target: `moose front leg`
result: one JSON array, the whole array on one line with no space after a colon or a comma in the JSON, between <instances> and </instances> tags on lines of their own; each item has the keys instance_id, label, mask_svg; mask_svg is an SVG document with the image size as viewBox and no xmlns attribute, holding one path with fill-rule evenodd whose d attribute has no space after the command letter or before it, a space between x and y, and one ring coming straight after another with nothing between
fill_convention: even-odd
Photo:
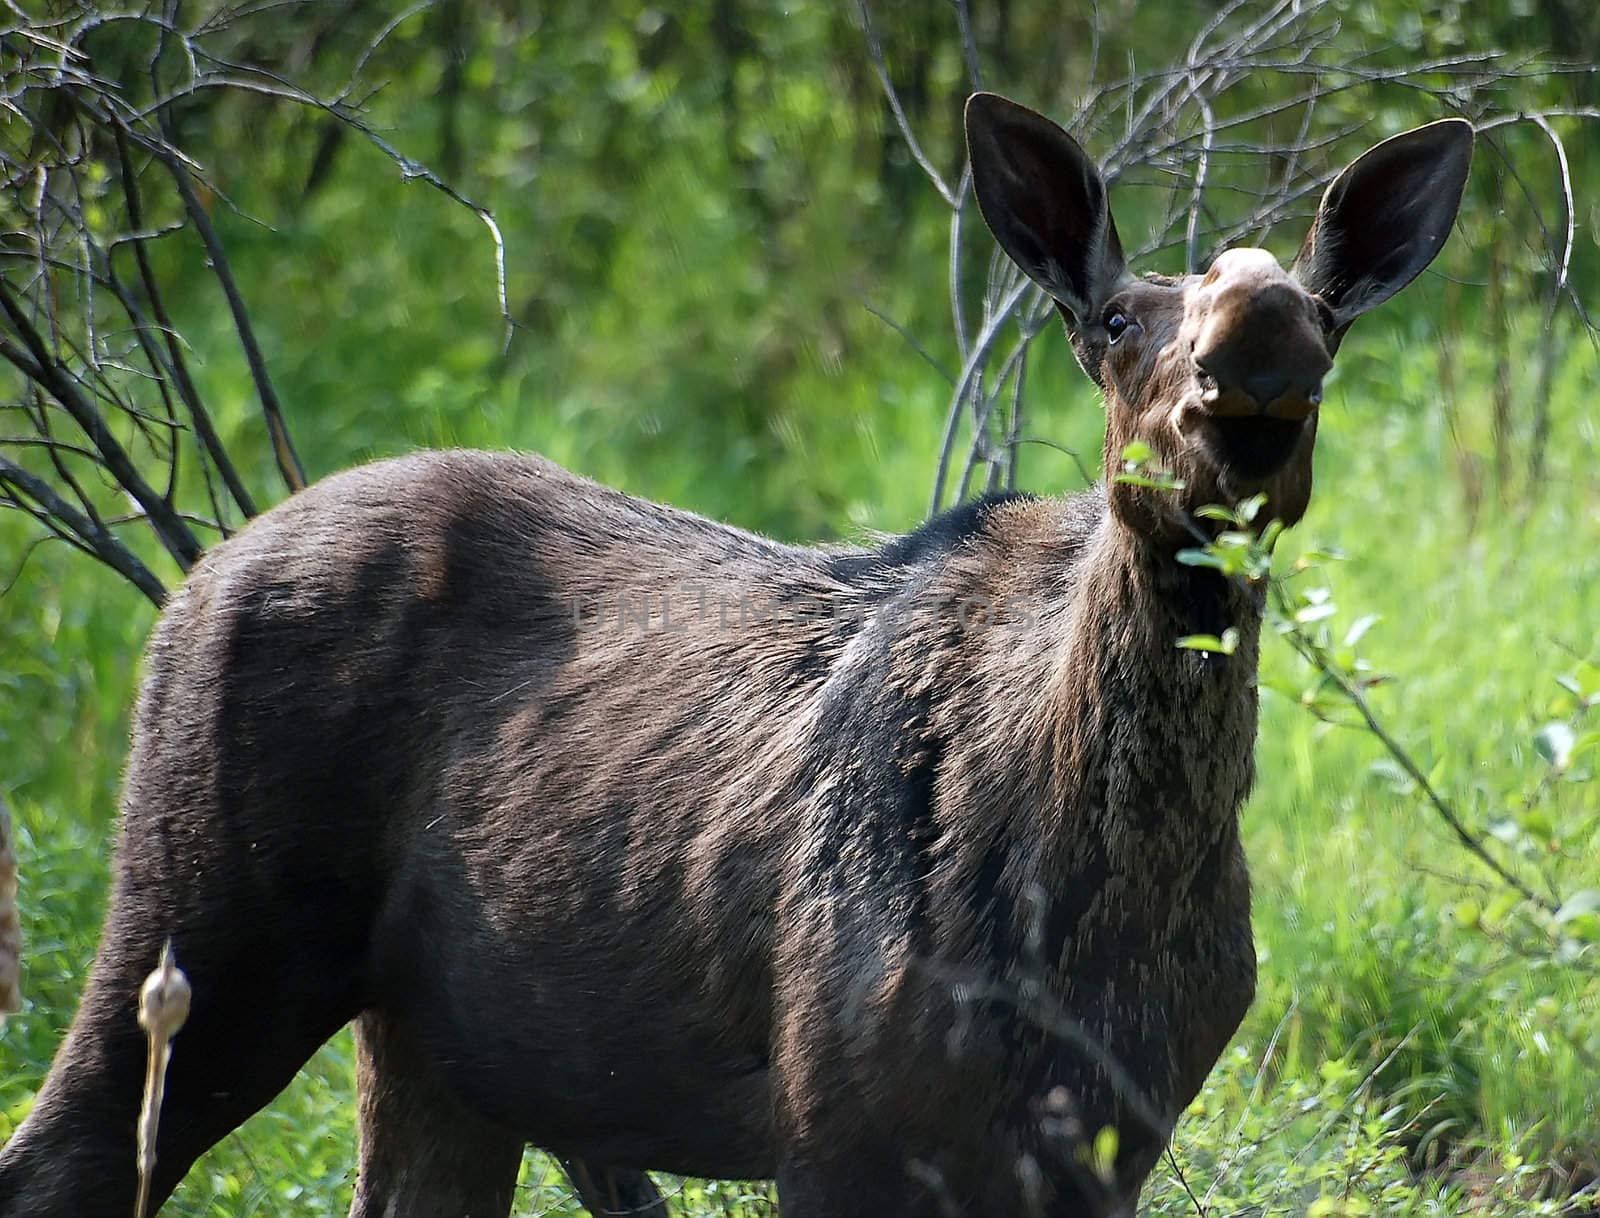
<instances>
[{"instance_id":1,"label":"moose front leg","mask_svg":"<svg viewBox=\"0 0 1600 1218\"><path fill-rule=\"evenodd\" d=\"M561 1164L583 1204L595 1218L612 1218L624 1215L634 1218L666 1218L667 1212L664 1200L649 1176L641 1171L597 1168L579 1159L563 1159Z\"/></svg>"},{"instance_id":2,"label":"moose front leg","mask_svg":"<svg viewBox=\"0 0 1600 1218\"><path fill-rule=\"evenodd\" d=\"M366 1012L354 1024L357 1055L359 1165L356 1192L349 1218L421 1218L447 1214L455 1218L506 1218L511 1208L524 1145L522 1138L469 1110L437 1075L436 1068L397 1024L376 1012Z\"/></svg>"},{"instance_id":3,"label":"moose front leg","mask_svg":"<svg viewBox=\"0 0 1600 1218\"><path fill-rule=\"evenodd\" d=\"M467 1108L395 1021L370 1011L355 1021L359 1099L359 1173L351 1218L429 1218L443 1213L464 1218L504 1218L511 1208L524 1145L523 1138ZM572 1158L561 1163L582 1203L597 1218L618 1215L665 1218L665 1204L648 1175L640 1171L603 1169Z\"/></svg>"},{"instance_id":4,"label":"moose front leg","mask_svg":"<svg viewBox=\"0 0 1600 1218\"><path fill-rule=\"evenodd\" d=\"M193 987L193 1000L166 1078L151 1197L152 1211L171 1193L196 1158L285 1087L305 1060L344 1022L348 999L333 968L298 969L270 943L246 941L226 918L203 922L170 916L155 888L124 876L114 894L101 946L76 1018L29 1115L0 1155L0 1218L123 1218L133 1212L137 1179L135 1136L148 1049L135 1015L140 985L170 939Z\"/></svg>"}]
</instances>

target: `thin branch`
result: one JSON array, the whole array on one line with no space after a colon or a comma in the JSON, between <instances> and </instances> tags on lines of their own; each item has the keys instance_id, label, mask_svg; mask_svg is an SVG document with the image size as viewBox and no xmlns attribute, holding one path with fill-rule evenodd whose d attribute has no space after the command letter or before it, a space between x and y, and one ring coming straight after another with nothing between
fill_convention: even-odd
<instances>
[{"instance_id":1,"label":"thin branch","mask_svg":"<svg viewBox=\"0 0 1600 1218\"><path fill-rule=\"evenodd\" d=\"M1072 460L1086 487L1094 485L1097 480L1094 474L1085 463L1081 453L1077 450L1043 437L1031 436L1023 436L1018 439L1018 444L1033 444L1048 448L1067 456Z\"/></svg>"},{"instance_id":2,"label":"thin branch","mask_svg":"<svg viewBox=\"0 0 1600 1218\"><path fill-rule=\"evenodd\" d=\"M924 152L905 114L887 68L883 48L872 20L866 0L856 0L856 7L872 64L901 135L916 162L948 206L957 208L956 196Z\"/></svg>"},{"instance_id":3,"label":"thin branch","mask_svg":"<svg viewBox=\"0 0 1600 1218\"><path fill-rule=\"evenodd\" d=\"M1193 191L1188 209L1185 242L1186 257L1185 264L1188 274L1196 273L1199 268L1198 246L1199 224L1210 161L1215 130L1215 116L1210 103L1202 96L1196 99L1204 121L1204 139L1199 159L1195 171Z\"/></svg>"},{"instance_id":4,"label":"thin branch","mask_svg":"<svg viewBox=\"0 0 1600 1218\"><path fill-rule=\"evenodd\" d=\"M68 528L96 557L136 586L159 608L165 602L166 588L149 568L138 559L129 548L105 528L61 498L49 484L0 453L0 482L29 497L50 517Z\"/></svg>"},{"instance_id":5,"label":"thin branch","mask_svg":"<svg viewBox=\"0 0 1600 1218\"><path fill-rule=\"evenodd\" d=\"M1003 325L1017 304L1029 290L1038 291L1028 280L1023 279L1004 301L997 315L988 322L980 333L956 383L947 413L931 500L930 513L940 510L963 405L974 379L978 376Z\"/></svg>"},{"instance_id":6,"label":"thin branch","mask_svg":"<svg viewBox=\"0 0 1600 1218\"><path fill-rule=\"evenodd\" d=\"M1558 271L1555 280L1555 288L1558 293L1566 288L1575 238L1575 204L1570 167L1564 142L1544 115L1534 114L1529 116L1529 121L1539 127L1550 141L1556 154L1560 176L1561 192L1565 215L1565 231Z\"/></svg>"},{"instance_id":7,"label":"thin branch","mask_svg":"<svg viewBox=\"0 0 1600 1218\"><path fill-rule=\"evenodd\" d=\"M248 518L256 514L254 502L223 445L193 382L149 260L143 238L132 241L136 263L146 298L166 344L168 366L174 384L187 409L204 452L216 467L240 511ZM120 166L124 197L131 225L136 232L143 224L142 199L128 144L127 132L121 124L115 124L113 128ZM147 333L146 327L137 326L141 337Z\"/></svg>"},{"instance_id":8,"label":"thin branch","mask_svg":"<svg viewBox=\"0 0 1600 1218\"><path fill-rule=\"evenodd\" d=\"M54 531L48 531L37 536L25 546L10 577L4 585L0 587L0 599L10 593L20 580L34 554L45 544L51 541L67 540ZM19 506L14 493L7 491L5 497L6 504L14 507Z\"/></svg>"},{"instance_id":9,"label":"thin branch","mask_svg":"<svg viewBox=\"0 0 1600 1218\"><path fill-rule=\"evenodd\" d=\"M1438 791L1412 756L1377 717L1364 693L1338 665L1334 664L1310 635L1296 627L1287 637L1296 650L1332 684L1358 713L1366 729L1384 748L1422 794L1426 802L1467 852L1489 869L1505 884L1537 907L1553 913L1557 906L1529 886L1488 852L1481 838L1469 830L1449 802ZM1275 579L1271 584L1273 595L1280 611L1288 621L1293 615L1283 584Z\"/></svg>"},{"instance_id":10,"label":"thin branch","mask_svg":"<svg viewBox=\"0 0 1600 1218\"><path fill-rule=\"evenodd\" d=\"M966 204L971 188L971 167L969 162L964 168L952 209L949 227L947 273L952 322L959 360L966 361L971 354L962 289L962 228Z\"/></svg>"},{"instance_id":11,"label":"thin branch","mask_svg":"<svg viewBox=\"0 0 1600 1218\"><path fill-rule=\"evenodd\" d=\"M297 492L306 486L305 472L294 446L245 305L219 237L196 193L187 167L176 157L165 161L189 216L207 252L212 270L224 292L258 396L279 471L291 492Z\"/></svg>"},{"instance_id":12,"label":"thin branch","mask_svg":"<svg viewBox=\"0 0 1600 1218\"><path fill-rule=\"evenodd\" d=\"M1024 408L1028 349L1024 348L1013 381L1006 428L1004 477L1007 490L1015 490L1017 486L1019 459L1019 450ZM989 490L998 489L998 479L991 478ZM997 466L993 472L1000 472Z\"/></svg>"},{"instance_id":13,"label":"thin branch","mask_svg":"<svg viewBox=\"0 0 1600 1218\"><path fill-rule=\"evenodd\" d=\"M984 85L980 57L972 25L968 0L951 0L955 10L963 55L971 88L975 91L983 91Z\"/></svg>"},{"instance_id":14,"label":"thin branch","mask_svg":"<svg viewBox=\"0 0 1600 1218\"><path fill-rule=\"evenodd\" d=\"M74 378L53 357L18 305L4 281L0 278L0 306L27 348L29 355L0 338L0 355L47 391L73 416L119 485L129 493L149 515L157 535L186 571L202 553L198 541L165 500L153 490L109 431L99 411L82 397Z\"/></svg>"},{"instance_id":15,"label":"thin branch","mask_svg":"<svg viewBox=\"0 0 1600 1218\"><path fill-rule=\"evenodd\" d=\"M921 343L906 327L863 298L861 303L868 313L896 332L947 383L953 386L955 382L955 376L934 356Z\"/></svg>"}]
</instances>

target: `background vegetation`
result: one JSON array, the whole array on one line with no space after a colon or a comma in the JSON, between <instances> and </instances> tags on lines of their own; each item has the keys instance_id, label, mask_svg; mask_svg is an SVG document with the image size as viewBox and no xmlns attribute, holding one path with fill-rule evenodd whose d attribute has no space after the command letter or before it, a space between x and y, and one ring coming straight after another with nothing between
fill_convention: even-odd
<instances>
[{"instance_id":1,"label":"background vegetation","mask_svg":"<svg viewBox=\"0 0 1600 1218\"><path fill-rule=\"evenodd\" d=\"M292 5L243 28L237 54L334 93L380 29L390 30L363 68L372 127L496 213L504 233L513 336L506 350L491 245L477 217L412 179L330 116L253 93L216 91L175 110L309 476L428 444L530 448L615 485L787 538L835 538L913 526L925 513L951 388L929 362L957 365L947 287L949 214L911 158L885 105L854 7L719 0L700 6L474 4L448 1L410 11L357 2ZM1514 898L1466 853L1402 769L1291 645L1266 647L1259 782L1244 818L1255 881L1261 996L1151 1184L1152 1214L1560 1212L1594 1204L1600 1159L1600 993L1587 892L1600 888L1600 792L1584 714L1600 692L1600 360L1580 313L1600 307L1599 124L1555 117L1572 176L1570 296L1551 309L1566 218L1552 142L1534 124L1489 132L1461 224L1439 268L1349 338L1325 409L1312 514L1279 548L1280 571L1311 555L1298 608L1440 794L1553 908ZM0 519L0 783L20 831L28 1007L0 1033L0 1138L24 1115L72 1009L94 945L139 652L155 612L140 592L10 512ZM1435 95L1359 84L1362 67L1500 50L1591 65L1600 57L1600 19L1584 1L1374 3L1330 6L1349 79L1318 118L1325 166L1443 110ZM1109 71L1179 62L1214 8L1171 0L1075 7L1001 0L971 10L986 83L1066 119ZM169 1209L177 1214L343 1213L353 1159L350 1052L337 1039L275 1104L203 1161ZM200 390L258 502L285 493L230 318L191 232L146 243ZM871 10L908 116L941 175L959 178L957 122L970 71L952 9L907 1ZM1098 466L1101 413L1053 326L1030 362L1018 481L1040 492L1077 489ZM1526 73L1499 86L1501 110L1600 106L1594 69ZM99 71L114 76L148 60L158 34L125 22L87 36ZM764 1190L685 1184L684 1213L762 1212ZM560 1175L530 1153L519 1214L569 1207ZM1159 189L1131 181L1114 196L1125 237L1160 222ZM126 540L170 583L179 572L141 530ZM25 165L28 132L0 118L7 156ZM26 216L4 217L8 256L25 245ZM1287 257L1302 226L1285 222L1265 239ZM981 271L990 246L973 226L967 258ZM1109 125L1084 136L1102 154L1117 137ZM1262 103L1289 77L1261 75ZM1181 270L1181 248L1146 265ZM925 360L877 312L916 336Z\"/></svg>"}]
</instances>

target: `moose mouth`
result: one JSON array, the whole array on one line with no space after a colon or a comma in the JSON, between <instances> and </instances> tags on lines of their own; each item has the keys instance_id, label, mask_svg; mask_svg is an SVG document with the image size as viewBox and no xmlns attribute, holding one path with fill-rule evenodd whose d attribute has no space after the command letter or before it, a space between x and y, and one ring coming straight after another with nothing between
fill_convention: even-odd
<instances>
[{"instance_id":1,"label":"moose mouth","mask_svg":"<svg viewBox=\"0 0 1600 1218\"><path fill-rule=\"evenodd\" d=\"M1219 464L1233 474L1249 480L1265 479L1284 467L1297 450L1306 431L1306 419L1289 419L1263 415L1245 417L1209 417L1203 429L1208 445Z\"/></svg>"}]
</instances>

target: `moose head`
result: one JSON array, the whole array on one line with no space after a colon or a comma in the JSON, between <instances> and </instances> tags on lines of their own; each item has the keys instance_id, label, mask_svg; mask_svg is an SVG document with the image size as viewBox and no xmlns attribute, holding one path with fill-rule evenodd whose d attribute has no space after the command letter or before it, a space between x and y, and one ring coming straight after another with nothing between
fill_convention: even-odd
<instances>
[{"instance_id":1,"label":"moose head","mask_svg":"<svg viewBox=\"0 0 1600 1218\"><path fill-rule=\"evenodd\" d=\"M1128 443L1141 440L1185 486L1176 499L1132 485L1113 485L1112 510L1139 534L1178 541L1188 536L1179 513L1264 492L1270 514L1291 525L1301 517L1310 497L1313 448L1325 379L1344 333L1358 316L1388 299L1418 275L1441 250L1457 212L1470 164L1473 130L1465 120L1444 119L1383 141L1349 166L1328 187L1307 238L1287 271L1266 249L1226 249L1201 274L1134 276L1125 262L1104 179L1081 145L1048 118L999 96L978 92L966 104L966 126L976 197L985 220L1007 255L1056 302L1082 367L1104 391L1107 406L1106 451L1109 469Z\"/></svg>"}]
</instances>

